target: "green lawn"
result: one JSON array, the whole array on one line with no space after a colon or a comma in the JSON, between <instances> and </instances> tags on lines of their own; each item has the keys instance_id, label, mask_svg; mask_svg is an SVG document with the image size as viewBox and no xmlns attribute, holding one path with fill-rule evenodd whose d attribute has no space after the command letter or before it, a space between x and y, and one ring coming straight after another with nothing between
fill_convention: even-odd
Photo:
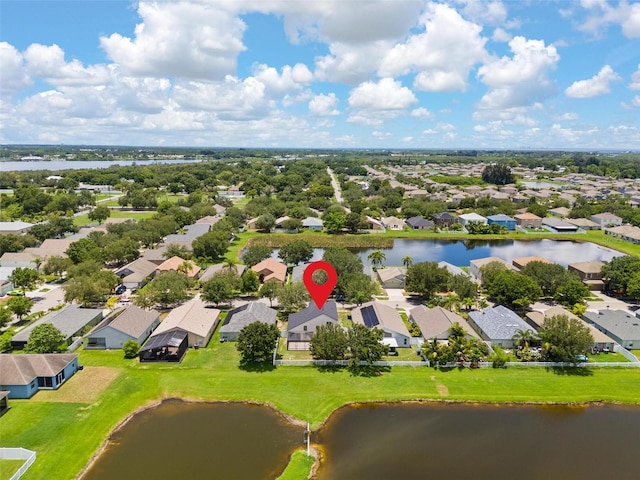
<instances>
[{"instance_id":1,"label":"green lawn","mask_svg":"<svg viewBox=\"0 0 640 480\"><path fill-rule=\"evenodd\" d=\"M307 455L306 451L300 451L302 450L294 452L288 465L284 471L276 480L299 480L308 478L315 460L314 457Z\"/></svg>"},{"instance_id":2,"label":"green lawn","mask_svg":"<svg viewBox=\"0 0 640 480\"><path fill-rule=\"evenodd\" d=\"M591 362L604 362L608 363L619 362L628 362L629 360L624 356L621 353L611 352L609 353L601 353L594 355L589 354L587 359Z\"/></svg>"},{"instance_id":3,"label":"green lawn","mask_svg":"<svg viewBox=\"0 0 640 480\"><path fill-rule=\"evenodd\" d=\"M16 471L21 467L25 460L10 460L0 459L0 480L9 480ZM282 477L283 478L290 478L292 479L296 477ZM312 457L307 457L305 452L304 457L310 458ZM307 478L305 477L298 477L296 478Z\"/></svg>"},{"instance_id":4,"label":"green lawn","mask_svg":"<svg viewBox=\"0 0 640 480\"><path fill-rule=\"evenodd\" d=\"M164 398L176 397L198 400L245 400L270 404L292 417L310 422L314 429L337 408L348 402L415 400L448 400L494 402L574 402L605 401L640 404L640 376L635 369L582 369L555 371L540 368L468 369L443 371L424 367L393 367L376 376L356 376L343 369L324 370L313 367L273 367L268 364L246 369L239 368L239 357L233 342L220 343L217 332L207 348L189 351L181 364L139 364L137 360L125 360L121 351L80 351L80 362L86 369L79 374L87 374L95 365L115 368L120 374L95 397L94 403L67 403L54 401L56 392L45 392L53 395L35 395L31 400L11 400L11 410L1 418L2 444L20 446L37 451L38 459L23 478L28 479L46 478L52 480L73 478L80 472L114 427L135 410ZM69 385L65 385L58 392L62 393Z\"/></svg>"},{"instance_id":5,"label":"green lawn","mask_svg":"<svg viewBox=\"0 0 640 480\"><path fill-rule=\"evenodd\" d=\"M153 211L131 211L111 210L110 218L123 218L135 220L139 220L147 218L151 218L157 212ZM89 220L87 215L82 215L74 218L74 225L79 226L84 226L93 222Z\"/></svg>"}]
</instances>

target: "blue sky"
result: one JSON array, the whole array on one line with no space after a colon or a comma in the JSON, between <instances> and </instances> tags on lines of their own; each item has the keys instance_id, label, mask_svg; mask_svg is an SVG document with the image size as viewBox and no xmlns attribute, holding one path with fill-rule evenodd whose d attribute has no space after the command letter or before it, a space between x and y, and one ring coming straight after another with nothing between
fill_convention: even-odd
<instances>
[{"instance_id":1,"label":"blue sky","mask_svg":"<svg viewBox=\"0 0 640 480\"><path fill-rule=\"evenodd\" d=\"M607 149L640 150L640 1L545 1L453 0L437 2L418 0L213 0L137 2L115 0L56 1L2 0L0 7L0 143L239 147L557 149Z\"/></svg>"}]
</instances>

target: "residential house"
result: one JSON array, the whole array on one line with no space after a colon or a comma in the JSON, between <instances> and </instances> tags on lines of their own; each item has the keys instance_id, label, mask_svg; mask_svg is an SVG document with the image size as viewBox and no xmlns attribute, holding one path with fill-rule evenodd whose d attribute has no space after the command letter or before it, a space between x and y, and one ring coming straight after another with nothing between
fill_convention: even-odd
<instances>
[{"instance_id":1,"label":"residential house","mask_svg":"<svg viewBox=\"0 0 640 480\"><path fill-rule=\"evenodd\" d=\"M287 339L287 350L309 350L309 343L319 325L325 325L330 323L337 324L338 320L337 305L335 301L331 300L327 300L320 311L313 301L306 308L300 311L290 314L288 318Z\"/></svg>"},{"instance_id":2,"label":"residential house","mask_svg":"<svg viewBox=\"0 0 640 480\"><path fill-rule=\"evenodd\" d=\"M601 228L600 225L594 222L589 219L583 218L568 218L564 221L573 225L574 225L580 229L587 230L598 230Z\"/></svg>"},{"instance_id":3,"label":"residential house","mask_svg":"<svg viewBox=\"0 0 640 480\"><path fill-rule=\"evenodd\" d=\"M42 259L35 254L22 251L24 252L5 252L0 258L0 267L7 268L23 268L38 269L39 263Z\"/></svg>"},{"instance_id":4,"label":"residential house","mask_svg":"<svg viewBox=\"0 0 640 480\"><path fill-rule=\"evenodd\" d=\"M183 247L189 251L193 251L192 244L193 240L209 232L211 227L206 223L194 223L196 224L186 225L182 228L183 232L174 234L167 235L164 239L163 244L168 246L168 245L172 244Z\"/></svg>"},{"instance_id":5,"label":"residential house","mask_svg":"<svg viewBox=\"0 0 640 480\"><path fill-rule=\"evenodd\" d=\"M217 309L209 307L198 295L182 305L172 310L156 329L149 340L158 335L174 331L181 331L187 334L188 346L193 347L206 347L218 323L220 311Z\"/></svg>"},{"instance_id":6,"label":"residential house","mask_svg":"<svg viewBox=\"0 0 640 480\"><path fill-rule=\"evenodd\" d=\"M261 283L264 283L268 281L275 281L280 284L284 284L286 280L287 270L287 265L272 258L268 258L251 267L251 268L258 276Z\"/></svg>"},{"instance_id":7,"label":"residential house","mask_svg":"<svg viewBox=\"0 0 640 480\"><path fill-rule=\"evenodd\" d=\"M568 265L568 270L570 271L576 272L580 278L580 280L588 286L590 290L595 290L599 291L604 289L604 283L601 271L605 263L597 260L590 260L588 261L576 262Z\"/></svg>"},{"instance_id":8,"label":"residential house","mask_svg":"<svg viewBox=\"0 0 640 480\"><path fill-rule=\"evenodd\" d=\"M508 230L515 230L516 226L516 220L508 215L502 214L492 215L487 217L487 221L488 225L495 224L505 227Z\"/></svg>"},{"instance_id":9,"label":"residential house","mask_svg":"<svg viewBox=\"0 0 640 480\"><path fill-rule=\"evenodd\" d=\"M479 223L485 225L487 224L487 218L474 212L470 213L458 215L459 222L464 226L468 225L470 223Z\"/></svg>"},{"instance_id":10,"label":"residential house","mask_svg":"<svg viewBox=\"0 0 640 480\"><path fill-rule=\"evenodd\" d=\"M390 347L397 348L409 348L411 345L411 336L398 311L394 308L383 304L379 302L374 301L366 303L359 307L353 309L351 314L353 323L364 325L368 328L380 328L383 332L383 342Z\"/></svg>"},{"instance_id":11,"label":"residential house","mask_svg":"<svg viewBox=\"0 0 640 480\"><path fill-rule=\"evenodd\" d=\"M596 214L591 216L590 219L594 222L600 225L601 229L604 229L608 227L613 227L622 225L622 218L609 212L603 212L605 213Z\"/></svg>"},{"instance_id":12,"label":"residential house","mask_svg":"<svg viewBox=\"0 0 640 480\"><path fill-rule=\"evenodd\" d=\"M531 326L537 330L543 325L545 320L557 316L564 315L570 319L574 319L582 322L584 321L563 307L555 306L542 311L533 311L526 314L525 319ZM594 339L594 343L592 347L592 351L605 352L613 352L616 342L597 328L592 324L584 322Z\"/></svg>"},{"instance_id":13,"label":"residential house","mask_svg":"<svg viewBox=\"0 0 640 480\"><path fill-rule=\"evenodd\" d=\"M548 213L553 216L558 217L562 219L569 217L571 211L569 208L565 207L559 207L552 209L548 210Z\"/></svg>"},{"instance_id":14,"label":"residential house","mask_svg":"<svg viewBox=\"0 0 640 480\"><path fill-rule=\"evenodd\" d=\"M532 328L513 311L501 305L493 307L488 307L480 311L473 311L469 312L469 323L479 334L482 339L489 342L493 346L497 346L505 348L514 348L514 343L513 338L518 330L535 332Z\"/></svg>"},{"instance_id":15,"label":"residential house","mask_svg":"<svg viewBox=\"0 0 640 480\"><path fill-rule=\"evenodd\" d=\"M220 341L236 341L241 330L248 325L257 322L275 325L277 312L263 303L255 301L251 301L241 306L229 311L220 329Z\"/></svg>"},{"instance_id":16,"label":"residential house","mask_svg":"<svg viewBox=\"0 0 640 480\"><path fill-rule=\"evenodd\" d=\"M578 231L578 227L575 225L566 221L550 217L542 219L542 225L547 228L547 229L557 233L574 233Z\"/></svg>"},{"instance_id":17,"label":"residential house","mask_svg":"<svg viewBox=\"0 0 640 480\"><path fill-rule=\"evenodd\" d=\"M200 275L199 279L201 283L203 283L209 280L217 273L227 271L231 271L235 272L238 276L242 276L246 268L245 265L235 264L231 266L223 263L215 264L210 266Z\"/></svg>"},{"instance_id":18,"label":"residential house","mask_svg":"<svg viewBox=\"0 0 640 480\"><path fill-rule=\"evenodd\" d=\"M221 220L222 216L218 214L214 215L209 215L201 218L196 221L195 224L202 225L208 225L209 229L219 221Z\"/></svg>"},{"instance_id":19,"label":"residential house","mask_svg":"<svg viewBox=\"0 0 640 480\"><path fill-rule=\"evenodd\" d=\"M381 220L383 224L386 229L398 231L399 230L404 230L406 225L405 221L394 216L389 216L391 217L386 217Z\"/></svg>"},{"instance_id":20,"label":"residential house","mask_svg":"<svg viewBox=\"0 0 640 480\"><path fill-rule=\"evenodd\" d=\"M513 266L520 270L524 268L528 264L531 262L540 262L548 264L552 264L555 263L543 257L537 256L533 255L535 256L520 257L512 260Z\"/></svg>"},{"instance_id":21,"label":"residential house","mask_svg":"<svg viewBox=\"0 0 640 480\"><path fill-rule=\"evenodd\" d=\"M160 323L160 315L158 311L154 310L146 310L134 305L131 305L125 309L117 311L107 317L85 336L86 340L85 349L120 349L126 341L132 340L142 345Z\"/></svg>"},{"instance_id":22,"label":"residential house","mask_svg":"<svg viewBox=\"0 0 640 480\"><path fill-rule=\"evenodd\" d=\"M189 278L197 278L198 275L201 269L198 265L193 262L189 260L186 260L178 256L173 256L157 266L155 272L156 274L167 271L173 271L185 273Z\"/></svg>"},{"instance_id":23,"label":"residential house","mask_svg":"<svg viewBox=\"0 0 640 480\"><path fill-rule=\"evenodd\" d=\"M323 222L320 218L314 217L306 217L306 218L302 220L302 227L309 230L316 231L321 231L323 228Z\"/></svg>"},{"instance_id":24,"label":"residential house","mask_svg":"<svg viewBox=\"0 0 640 480\"><path fill-rule=\"evenodd\" d=\"M450 273L455 276L460 275L467 277L469 277L469 275L466 271L459 267L451 264L445 261L442 261L438 262L438 267L445 268Z\"/></svg>"},{"instance_id":25,"label":"residential house","mask_svg":"<svg viewBox=\"0 0 640 480\"><path fill-rule=\"evenodd\" d=\"M470 261L469 273L472 277L481 282L482 278L480 271L482 267L492 262L499 262L503 264L507 269L515 270L511 264L500 258L491 256L492 257L487 257L476 259Z\"/></svg>"},{"instance_id":26,"label":"residential house","mask_svg":"<svg viewBox=\"0 0 640 480\"><path fill-rule=\"evenodd\" d=\"M114 272L117 276L121 278L122 283L125 287L134 291L142 287L146 284L148 279L152 277L159 266L143 258L139 258L134 261L122 267Z\"/></svg>"},{"instance_id":27,"label":"residential house","mask_svg":"<svg viewBox=\"0 0 640 480\"><path fill-rule=\"evenodd\" d=\"M623 347L629 349L637 349L640 345L640 319L626 311L620 310L612 310L609 309L596 312L587 311L584 315L584 319L587 323L591 323L599 330L614 340Z\"/></svg>"},{"instance_id":28,"label":"residential house","mask_svg":"<svg viewBox=\"0 0 640 480\"><path fill-rule=\"evenodd\" d=\"M421 305L410 310L410 315L409 320L417 325L420 329L424 341L434 338L442 341L447 340L451 333L450 328L454 323L458 323L465 331L468 337L478 337L474 330L470 327L466 320L456 313L441 307L429 308L423 305Z\"/></svg>"},{"instance_id":29,"label":"residential house","mask_svg":"<svg viewBox=\"0 0 640 480\"><path fill-rule=\"evenodd\" d=\"M376 272L380 283L383 289L400 289L404 288L405 284L406 275L407 269L403 267L388 267L384 268L379 268Z\"/></svg>"},{"instance_id":30,"label":"residential house","mask_svg":"<svg viewBox=\"0 0 640 480\"><path fill-rule=\"evenodd\" d=\"M103 318L103 310L94 308L83 308L77 304L72 304L66 306L60 310L54 311L43 317L25 328L12 337L11 342L12 346L17 349L22 349L27 344L30 335L34 328L45 323L50 323L63 333L65 344L70 344L73 338L77 336L82 336L86 328L96 326Z\"/></svg>"},{"instance_id":31,"label":"residential house","mask_svg":"<svg viewBox=\"0 0 640 480\"><path fill-rule=\"evenodd\" d=\"M432 215L432 219L437 226L441 228L447 228L458 221L457 217L448 212L435 213L437 214Z\"/></svg>"},{"instance_id":32,"label":"residential house","mask_svg":"<svg viewBox=\"0 0 640 480\"><path fill-rule=\"evenodd\" d=\"M631 243L640 244L640 228L636 226L626 225L615 227L605 229L605 234L615 237L620 238Z\"/></svg>"},{"instance_id":33,"label":"residential house","mask_svg":"<svg viewBox=\"0 0 640 480\"><path fill-rule=\"evenodd\" d=\"M431 230L435 227L435 223L422 217L416 216L406 219L406 224L411 228L415 230Z\"/></svg>"},{"instance_id":34,"label":"residential house","mask_svg":"<svg viewBox=\"0 0 640 480\"><path fill-rule=\"evenodd\" d=\"M542 228L542 218L536 215L529 212L525 212L527 213L522 213L514 216L515 220L516 220L516 224L522 228Z\"/></svg>"},{"instance_id":35,"label":"residential house","mask_svg":"<svg viewBox=\"0 0 640 480\"><path fill-rule=\"evenodd\" d=\"M140 362L181 362L189 347L188 340L188 333L180 329L175 329L151 336L145 344L141 348L139 352L139 358Z\"/></svg>"},{"instance_id":36,"label":"residential house","mask_svg":"<svg viewBox=\"0 0 640 480\"><path fill-rule=\"evenodd\" d=\"M364 223L366 224L366 228L363 230L365 231L385 232L385 228L381 221L378 220L372 217L367 215L365 218Z\"/></svg>"},{"instance_id":37,"label":"residential house","mask_svg":"<svg viewBox=\"0 0 640 480\"><path fill-rule=\"evenodd\" d=\"M74 354L1 354L0 359L0 391L8 391L8 397L12 399L16 398L25 399L31 398L39 389L57 389L78 370L78 355Z\"/></svg>"},{"instance_id":38,"label":"residential house","mask_svg":"<svg viewBox=\"0 0 640 480\"><path fill-rule=\"evenodd\" d=\"M5 235L9 234L20 235L28 232L35 224L19 221L4 222L0 222L0 235Z\"/></svg>"},{"instance_id":39,"label":"residential house","mask_svg":"<svg viewBox=\"0 0 640 480\"><path fill-rule=\"evenodd\" d=\"M145 250L141 252L141 256L139 257L157 265L161 264L166 260L165 253L167 250L167 245L162 245L155 249L151 249Z\"/></svg>"}]
</instances>

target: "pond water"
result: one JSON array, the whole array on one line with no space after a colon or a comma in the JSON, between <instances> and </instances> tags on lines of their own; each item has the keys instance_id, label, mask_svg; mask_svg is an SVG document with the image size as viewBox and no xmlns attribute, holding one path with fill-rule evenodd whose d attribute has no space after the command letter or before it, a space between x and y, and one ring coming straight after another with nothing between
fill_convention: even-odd
<instances>
[{"instance_id":1,"label":"pond water","mask_svg":"<svg viewBox=\"0 0 640 480\"><path fill-rule=\"evenodd\" d=\"M318 473L319 480L465 478L494 480L498 478L583 480L589 478L637 479L640 468L637 443L640 426L640 408L616 406L569 407L565 406L506 406L441 403L408 404L370 404L345 407L335 412L320 430L312 433L312 442L322 451L323 457ZM87 480L148 478L167 479L274 479L283 471L293 450L303 447L303 429L289 423L269 408L250 404L226 403L192 403L170 401L136 415L112 437L106 450L83 478Z\"/></svg>"},{"instance_id":2,"label":"pond water","mask_svg":"<svg viewBox=\"0 0 640 480\"><path fill-rule=\"evenodd\" d=\"M457 266L469 266L469 262L474 259L495 256L510 262L515 258L538 255L564 266L570 263L587 260L608 261L623 253L589 242L576 242L568 240L554 240L548 239L524 241L520 240L459 240L429 239L395 239L393 248L387 249L382 249L386 257L383 265L390 266L401 266L403 257L408 256L412 257L414 263L428 261L445 261ZM370 264L367 256L375 249L362 249L354 251L362 258L364 265ZM312 261L322 259L323 249L315 249ZM277 249L273 256L277 259Z\"/></svg>"},{"instance_id":3,"label":"pond water","mask_svg":"<svg viewBox=\"0 0 640 480\"><path fill-rule=\"evenodd\" d=\"M293 451L303 445L303 427L293 425L268 407L249 404L231 403L189 403L173 399L138 414L112 436L106 449L83 478L87 480L136 479L275 479L285 468Z\"/></svg>"},{"instance_id":4,"label":"pond water","mask_svg":"<svg viewBox=\"0 0 640 480\"><path fill-rule=\"evenodd\" d=\"M404 480L437 478L492 480L501 478L578 480L598 478L639 479L640 463L637 447L638 433L640 429L640 408L612 406L578 408L574 407L502 406L445 404L403 404L399 405L371 405L343 408L334 414L313 440L322 444L325 458L318 471L318 480L387 479L400 478Z\"/></svg>"}]
</instances>

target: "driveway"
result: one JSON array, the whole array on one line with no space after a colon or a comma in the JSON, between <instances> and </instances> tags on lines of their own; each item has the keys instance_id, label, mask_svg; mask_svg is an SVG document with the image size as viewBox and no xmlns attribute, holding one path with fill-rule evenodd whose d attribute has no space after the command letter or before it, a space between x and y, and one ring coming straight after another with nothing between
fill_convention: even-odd
<instances>
[{"instance_id":1,"label":"driveway","mask_svg":"<svg viewBox=\"0 0 640 480\"><path fill-rule=\"evenodd\" d=\"M617 310L623 310L633 315L636 313L630 310L631 304L615 298L609 296L601 292L592 292L593 296L599 297L603 301L595 301L587 302L587 310L591 311L595 311L608 309Z\"/></svg>"},{"instance_id":2,"label":"driveway","mask_svg":"<svg viewBox=\"0 0 640 480\"><path fill-rule=\"evenodd\" d=\"M47 311L51 308L55 307L64 302L64 290L59 286L55 286L47 285L46 288L50 288L52 289L44 293L39 290L27 292L27 296L34 301L34 305L30 312Z\"/></svg>"}]
</instances>

